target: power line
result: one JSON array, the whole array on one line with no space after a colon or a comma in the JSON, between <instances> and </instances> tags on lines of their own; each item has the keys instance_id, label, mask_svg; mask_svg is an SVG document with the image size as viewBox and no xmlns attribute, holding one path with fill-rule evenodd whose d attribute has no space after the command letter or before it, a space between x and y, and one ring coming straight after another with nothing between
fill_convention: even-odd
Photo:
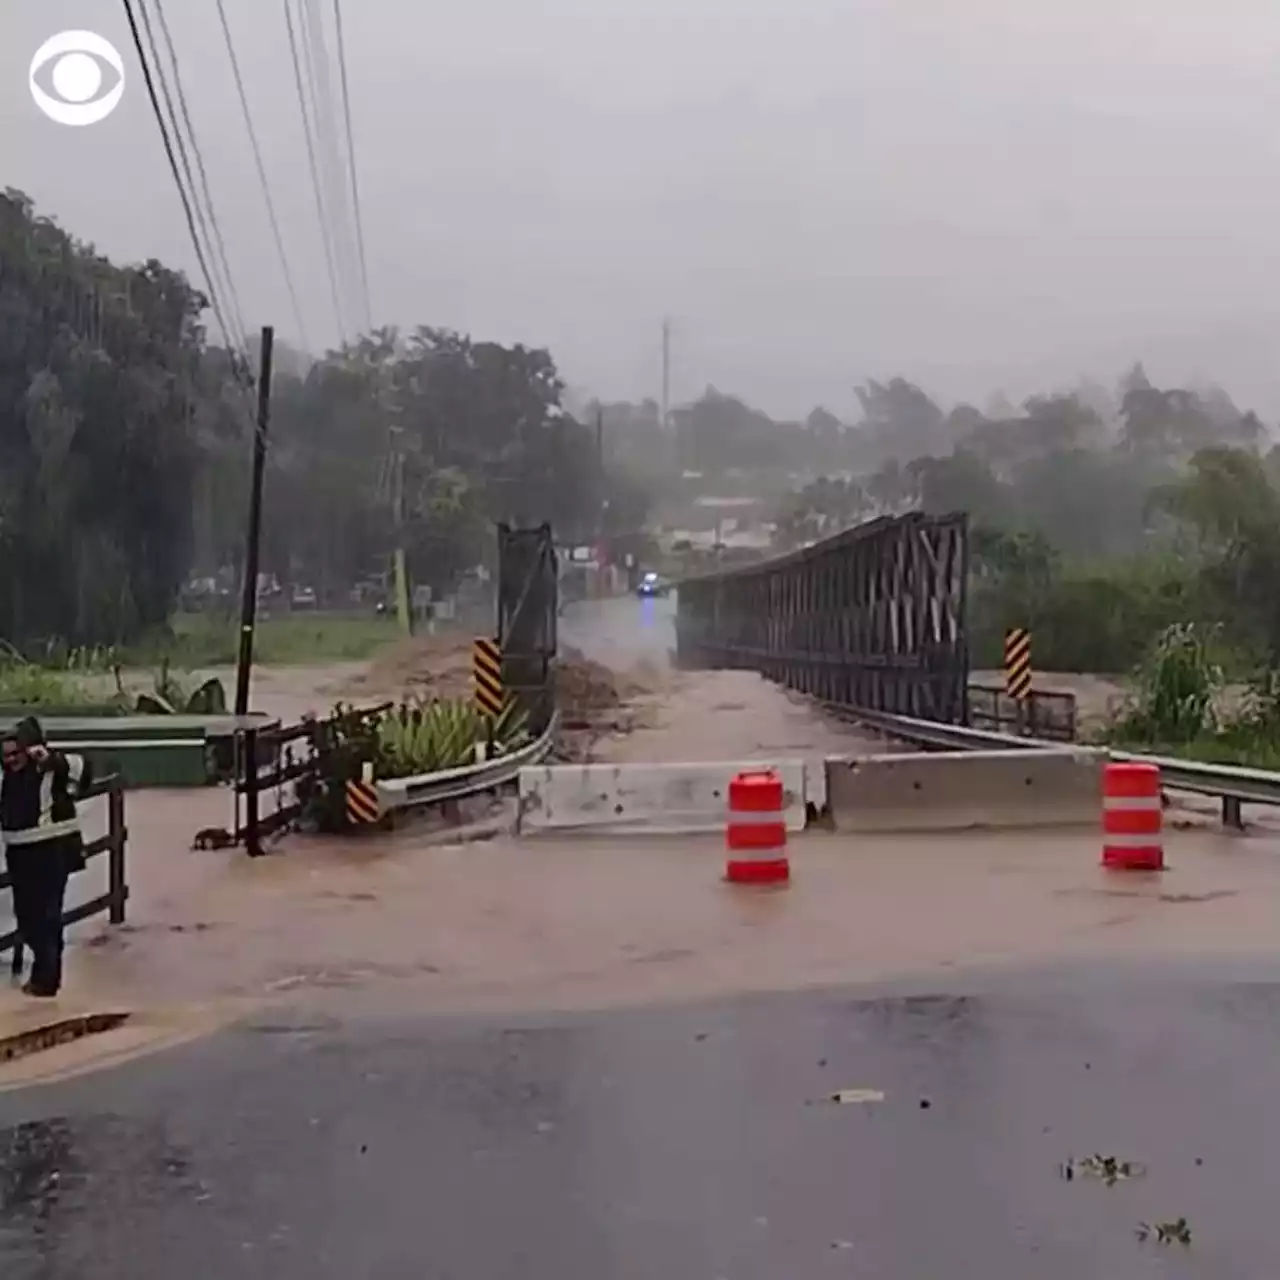
<instances>
[{"instance_id":1,"label":"power line","mask_svg":"<svg viewBox=\"0 0 1280 1280\"><path fill-rule=\"evenodd\" d=\"M340 289L346 306L354 293L352 284L354 265L350 240L351 235L346 216L345 186L337 140L334 108L328 72L330 63L322 17L315 0L299 0L300 33L304 70L310 89L320 175L325 191Z\"/></svg>"},{"instance_id":2,"label":"power line","mask_svg":"<svg viewBox=\"0 0 1280 1280\"><path fill-rule=\"evenodd\" d=\"M213 244L229 294L229 311L236 323L245 355L248 355L248 339L243 314L222 235L214 208L207 175L197 137L191 121L183 88L178 58L165 15L162 0L154 0L156 13L172 65L175 89L183 120L195 159ZM144 24L146 24L146 12L143 6Z\"/></svg>"},{"instance_id":3,"label":"power line","mask_svg":"<svg viewBox=\"0 0 1280 1280\"><path fill-rule=\"evenodd\" d=\"M352 195L363 297L368 328L373 328L370 292L354 142L341 10L341 0L333 0L336 35L336 42Z\"/></svg>"},{"instance_id":4,"label":"power line","mask_svg":"<svg viewBox=\"0 0 1280 1280\"><path fill-rule=\"evenodd\" d=\"M341 339L345 342L347 337L334 262L334 248L331 242L317 166L301 66L290 0L283 0L283 4L295 81L302 118L311 182L314 193L333 305Z\"/></svg>"},{"instance_id":5,"label":"power line","mask_svg":"<svg viewBox=\"0 0 1280 1280\"><path fill-rule=\"evenodd\" d=\"M150 101L160 130L163 145L182 205L191 240L209 295L209 303L222 334L225 347L232 351L236 350L218 296L218 292L204 252L194 216L156 90L131 0L122 0Z\"/></svg>"},{"instance_id":6,"label":"power line","mask_svg":"<svg viewBox=\"0 0 1280 1280\"><path fill-rule=\"evenodd\" d=\"M216 0L218 12L257 171L268 213L270 224L290 299L293 314L304 348L310 346L282 235L246 93L224 5L224 0Z\"/></svg>"}]
</instances>

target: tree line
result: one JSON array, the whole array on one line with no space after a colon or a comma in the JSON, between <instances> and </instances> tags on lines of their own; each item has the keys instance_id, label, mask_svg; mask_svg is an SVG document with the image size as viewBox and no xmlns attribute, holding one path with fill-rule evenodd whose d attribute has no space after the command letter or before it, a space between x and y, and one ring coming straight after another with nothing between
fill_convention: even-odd
<instances>
[{"instance_id":1,"label":"tree line","mask_svg":"<svg viewBox=\"0 0 1280 1280\"><path fill-rule=\"evenodd\" d=\"M224 575L242 562L253 420L253 361L211 343L204 324L209 301L181 274L156 261L117 265L40 214L26 195L11 189L0 195L0 470L0 638L21 649L54 638L70 644L122 644L166 626L191 575ZM644 524L644 490L601 469L594 429L564 411L562 379L547 351L483 341L425 325L406 333L385 327L317 360L277 345L267 468L262 569L285 582L306 582L327 596L384 571L394 542L404 544L413 580L443 591L491 553L493 523L553 523L562 539L586 540Z\"/></svg>"},{"instance_id":2,"label":"tree line","mask_svg":"<svg viewBox=\"0 0 1280 1280\"><path fill-rule=\"evenodd\" d=\"M971 633L975 663L998 666L1004 631L1015 625L1032 629L1036 665L1047 670L1122 672L1134 666L1166 627L1193 620L1206 627L1226 658L1241 667L1280 661L1280 616L1266 583L1280 553L1280 454L1256 413L1238 408L1223 390L1155 387L1139 363L1109 393L1097 386L1065 394L1039 395L997 417L963 405L944 414L920 390L900 381L875 388L862 402L873 409L863 427L880 458L872 470L805 482L782 500L775 530L780 548L799 545L871 516L917 509L932 513L966 510L971 517Z\"/></svg>"}]
</instances>

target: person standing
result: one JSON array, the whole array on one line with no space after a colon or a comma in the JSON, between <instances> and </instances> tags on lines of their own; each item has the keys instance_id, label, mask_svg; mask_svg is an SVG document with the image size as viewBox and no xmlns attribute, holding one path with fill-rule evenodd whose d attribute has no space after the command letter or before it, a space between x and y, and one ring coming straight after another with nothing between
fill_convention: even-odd
<instances>
[{"instance_id":1,"label":"person standing","mask_svg":"<svg viewBox=\"0 0 1280 1280\"><path fill-rule=\"evenodd\" d=\"M86 761L80 756L53 751L47 746L38 720L29 716L0 742L3 770L0 782L0 832L12 888L13 909L21 941L32 953L31 978L22 990L30 996L48 998L58 995L62 979L63 930L62 917L68 876L84 866L84 846L76 808L77 793L88 781Z\"/></svg>"}]
</instances>

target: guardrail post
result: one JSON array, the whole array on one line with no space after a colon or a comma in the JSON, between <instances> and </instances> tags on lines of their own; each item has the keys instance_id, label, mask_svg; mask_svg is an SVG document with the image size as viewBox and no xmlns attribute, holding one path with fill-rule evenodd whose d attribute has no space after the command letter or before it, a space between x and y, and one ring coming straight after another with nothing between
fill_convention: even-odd
<instances>
[{"instance_id":1,"label":"guardrail post","mask_svg":"<svg viewBox=\"0 0 1280 1280\"><path fill-rule=\"evenodd\" d=\"M124 792L122 782L117 778L108 793L108 831L110 842L108 861L109 923L113 925L124 924L126 916L127 885L126 868L126 849L127 835Z\"/></svg>"},{"instance_id":2,"label":"guardrail post","mask_svg":"<svg viewBox=\"0 0 1280 1280\"><path fill-rule=\"evenodd\" d=\"M1222 819L1223 825L1237 830L1244 830L1242 811L1242 801L1237 797L1225 795L1222 799Z\"/></svg>"},{"instance_id":3,"label":"guardrail post","mask_svg":"<svg viewBox=\"0 0 1280 1280\"><path fill-rule=\"evenodd\" d=\"M249 856L256 857L262 854L259 825L259 786L257 740L256 729L249 728L243 732L244 748L243 755L245 772L244 776L245 822L244 830L246 851Z\"/></svg>"}]
</instances>

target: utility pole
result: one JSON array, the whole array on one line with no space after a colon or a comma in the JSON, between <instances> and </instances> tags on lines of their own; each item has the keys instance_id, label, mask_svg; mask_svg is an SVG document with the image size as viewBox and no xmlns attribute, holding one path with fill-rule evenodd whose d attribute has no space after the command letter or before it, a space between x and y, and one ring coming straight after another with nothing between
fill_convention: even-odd
<instances>
[{"instance_id":1,"label":"utility pole","mask_svg":"<svg viewBox=\"0 0 1280 1280\"><path fill-rule=\"evenodd\" d=\"M395 545L393 563L397 614L400 627L406 636L413 635L413 622L404 538L404 474L405 454L399 442L400 427L391 427L392 446L391 473L393 518L395 533Z\"/></svg>"},{"instance_id":2,"label":"utility pole","mask_svg":"<svg viewBox=\"0 0 1280 1280\"><path fill-rule=\"evenodd\" d=\"M237 716L247 715L253 650L260 556L262 497L269 417L274 329L271 325L262 328L258 388L257 421L253 444L251 482L246 549L242 590L241 616L234 711Z\"/></svg>"},{"instance_id":3,"label":"utility pole","mask_svg":"<svg viewBox=\"0 0 1280 1280\"><path fill-rule=\"evenodd\" d=\"M669 428L670 373L670 319L664 319L662 327L662 376L661 425L664 432Z\"/></svg>"},{"instance_id":4,"label":"utility pole","mask_svg":"<svg viewBox=\"0 0 1280 1280\"><path fill-rule=\"evenodd\" d=\"M606 476L604 450L604 424L603 407L598 404L596 416L596 454L598 478L599 504L599 537L603 539L607 501L605 480Z\"/></svg>"}]
</instances>

